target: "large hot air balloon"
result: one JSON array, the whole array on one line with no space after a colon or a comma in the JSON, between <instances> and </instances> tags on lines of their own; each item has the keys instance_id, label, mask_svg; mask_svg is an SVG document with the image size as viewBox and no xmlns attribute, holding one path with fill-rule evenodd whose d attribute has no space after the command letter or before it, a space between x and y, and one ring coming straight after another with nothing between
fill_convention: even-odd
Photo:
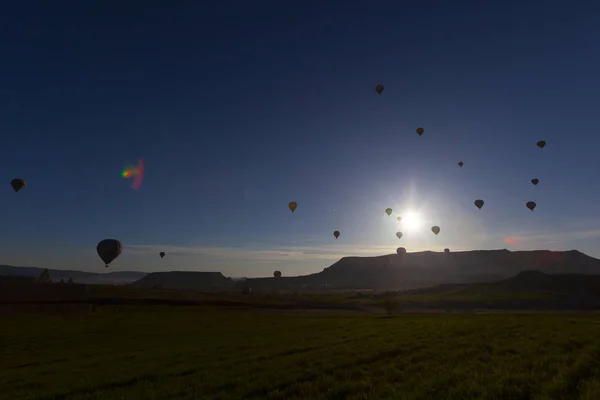
<instances>
[{"instance_id":1,"label":"large hot air balloon","mask_svg":"<svg viewBox=\"0 0 600 400\"><path fill-rule=\"evenodd\" d=\"M546 143L546 142L542 140L543 141L538 141L536 145L541 149L543 149L545 147Z\"/></svg>"},{"instance_id":2,"label":"large hot air balloon","mask_svg":"<svg viewBox=\"0 0 600 400\"><path fill-rule=\"evenodd\" d=\"M464 163L461 161L459 161L458 164L459 167L463 167Z\"/></svg>"},{"instance_id":3,"label":"large hot air balloon","mask_svg":"<svg viewBox=\"0 0 600 400\"><path fill-rule=\"evenodd\" d=\"M398 248L397 249L397 254L400 255L406 254L406 249L404 247L400 247Z\"/></svg>"},{"instance_id":4,"label":"large hot air balloon","mask_svg":"<svg viewBox=\"0 0 600 400\"><path fill-rule=\"evenodd\" d=\"M474 203L477 208L480 209L483 207L484 203L484 201L480 199L476 200L475 199Z\"/></svg>"},{"instance_id":5,"label":"large hot air balloon","mask_svg":"<svg viewBox=\"0 0 600 400\"><path fill-rule=\"evenodd\" d=\"M104 239L98 243L97 248L97 252L100 257L104 262L106 267L120 255L122 251L122 247L121 242L115 239Z\"/></svg>"},{"instance_id":6,"label":"large hot air balloon","mask_svg":"<svg viewBox=\"0 0 600 400\"><path fill-rule=\"evenodd\" d=\"M162 259L165 255L165 252L160 252L159 254Z\"/></svg>"},{"instance_id":7,"label":"large hot air balloon","mask_svg":"<svg viewBox=\"0 0 600 400\"><path fill-rule=\"evenodd\" d=\"M282 271L276 270L273 274L274 278L281 278L282 273L280 272Z\"/></svg>"},{"instance_id":8,"label":"large hot air balloon","mask_svg":"<svg viewBox=\"0 0 600 400\"><path fill-rule=\"evenodd\" d=\"M336 231L333 232L334 237L335 237L337 240L340 235L340 232L336 230Z\"/></svg>"},{"instance_id":9,"label":"large hot air balloon","mask_svg":"<svg viewBox=\"0 0 600 400\"><path fill-rule=\"evenodd\" d=\"M421 127L420 127L416 129L416 133L420 136L424 133L424 129Z\"/></svg>"},{"instance_id":10,"label":"large hot air balloon","mask_svg":"<svg viewBox=\"0 0 600 400\"><path fill-rule=\"evenodd\" d=\"M433 226L431 229L434 234L437 235L438 235L440 231L440 227L438 226Z\"/></svg>"},{"instance_id":11,"label":"large hot air balloon","mask_svg":"<svg viewBox=\"0 0 600 400\"><path fill-rule=\"evenodd\" d=\"M445 248L444 251L445 253L449 253L450 251L450 249L449 248Z\"/></svg>"},{"instance_id":12,"label":"large hot air balloon","mask_svg":"<svg viewBox=\"0 0 600 400\"><path fill-rule=\"evenodd\" d=\"M391 208L387 208L385 211L388 216L390 216L392 214L393 210Z\"/></svg>"},{"instance_id":13,"label":"large hot air balloon","mask_svg":"<svg viewBox=\"0 0 600 400\"><path fill-rule=\"evenodd\" d=\"M526 207L532 211L536 208L536 203L532 201L530 201L526 203Z\"/></svg>"},{"instance_id":14,"label":"large hot air balloon","mask_svg":"<svg viewBox=\"0 0 600 400\"><path fill-rule=\"evenodd\" d=\"M288 206L292 213L296 210L297 206L297 203L295 202L290 202L288 205Z\"/></svg>"},{"instance_id":15,"label":"large hot air balloon","mask_svg":"<svg viewBox=\"0 0 600 400\"><path fill-rule=\"evenodd\" d=\"M25 180L18 178L11 180L11 186L15 192L15 193L24 188L26 184Z\"/></svg>"},{"instance_id":16,"label":"large hot air balloon","mask_svg":"<svg viewBox=\"0 0 600 400\"><path fill-rule=\"evenodd\" d=\"M403 235L403 233L399 231L395 233L397 234L395 235L399 238L397 239L401 239L401 238Z\"/></svg>"},{"instance_id":17,"label":"large hot air balloon","mask_svg":"<svg viewBox=\"0 0 600 400\"><path fill-rule=\"evenodd\" d=\"M533 185L537 185L539 182L539 180L535 178L531 180L531 182Z\"/></svg>"},{"instance_id":18,"label":"large hot air balloon","mask_svg":"<svg viewBox=\"0 0 600 400\"><path fill-rule=\"evenodd\" d=\"M375 89L376 91L379 95L383 92L384 88L384 86L380 84L378 85L377 85Z\"/></svg>"}]
</instances>

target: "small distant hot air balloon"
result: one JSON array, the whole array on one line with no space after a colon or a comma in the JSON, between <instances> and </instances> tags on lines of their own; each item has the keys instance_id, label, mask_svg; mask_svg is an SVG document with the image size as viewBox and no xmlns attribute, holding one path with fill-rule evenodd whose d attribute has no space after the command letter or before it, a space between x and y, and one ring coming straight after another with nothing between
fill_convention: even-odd
<instances>
[{"instance_id":1,"label":"small distant hot air balloon","mask_svg":"<svg viewBox=\"0 0 600 400\"><path fill-rule=\"evenodd\" d=\"M438 235L440 231L440 227L438 226L433 226L431 229L434 234L437 235Z\"/></svg>"},{"instance_id":2,"label":"small distant hot air balloon","mask_svg":"<svg viewBox=\"0 0 600 400\"><path fill-rule=\"evenodd\" d=\"M398 222L401 222L402 221L402 217L398 216L397 219Z\"/></svg>"},{"instance_id":3,"label":"small distant hot air balloon","mask_svg":"<svg viewBox=\"0 0 600 400\"><path fill-rule=\"evenodd\" d=\"M484 203L484 201L480 199L476 200L475 199L474 203L477 208L480 209L483 207Z\"/></svg>"},{"instance_id":4,"label":"small distant hot air balloon","mask_svg":"<svg viewBox=\"0 0 600 400\"><path fill-rule=\"evenodd\" d=\"M397 233L396 231L396 235L398 239L402 239L401 238L403 235L403 233L399 231Z\"/></svg>"},{"instance_id":5,"label":"small distant hot air balloon","mask_svg":"<svg viewBox=\"0 0 600 400\"><path fill-rule=\"evenodd\" d=\"M279 279L277 278L281 278L282 274L281 271L277 270L273 273L274 278Z\"/></svg>"},{"instance_id":6,"label":"small distant hot air balloon","mask_svg":"<svg viewBox=\"0 0 600 400\"><path fill-rule=\"evenodd\" d=\"M104 239L98 243L97 248L97 252L100 257L104 262L106 267L120 255L122 251L122 247L121 242L115 239Z\"/></svg>"},{"instance_id":7,"label":"small distant hot air balloon","mask_svg":"<svg viewBox=\"0 0 600 400\"><path fill-rule=\"evenodd\" d=\"M530 201L526 203L526 207L532 211L536 208L536 203L532 201Z\"/></svg>"},{"instance_id":8,"label":"small distant hot air balloon","mask_svg":"<svg viewBox=\"0 0 600 400\"><path fill-rule=\"evenodd\" d=\"M165 252L160 252L159 254L162 259L165 255Z\"/></svg>"},{"instance_id":9,"label":"small distant hot air balloon","mask_svg":"<svg viewBox=\"0 0 600 400\"><path fill-rule=\"evenodd\" d=\"M464 163L461 161L459 161L458 164L459 167L463 167Z\"/></svg>"},{"instance_id":10,"label":"small distant hot air balloon","mask_svg":"<svg viewBox=\"0 0 600 400\"><path fill-rule=\"evenodd\" d=\"M533 185L537 185L539 182L539 180L535 178L531 180L531 182Z\"/></svg>"},{"instance_id":11,"label":"small distant hot air balloon","mask_svg":"<svg viewBox=\"0 0 600 400\"><path fill-rule=\"evenodd\" d=\"M423 135L424 131L425 130L421 127L420 127L416 129L416 133L420 136Z\"/></svg>"},{"instance_id":12,"label":"small distant hot air balloon","mask_svg":"<svg viewBox=\"0 0 600 400\"><path fill-rule=\"evenodd\" d=\"M536 145L541 149L543 149L545 147L546 143L546 141L540 140L542 141L538 141Z\"/></svg>"},{"instance_id":13,"label":"small distant hot air balloon","mask_svg":"<svg viewBox=\"0 0 600 400\"><path fill-rule=\"evenodd\" d=\"M390 216L392 214L393 210L391 208L387 208L385 211L388 216Z\"/></svg>"},{"instance_id":14,"label":"small distant hot air balloon","mask_svg":"<svg viewBox=\"0 0 600 400\"><path fill-rule=\"evenodd\" d=\"M449 253L450 251L450 249L449 248L445 248L444 251L445 253Z\"/></svg>"},{"instance_id":15,"label":"small distant hot air balloon","mask_svg":"<svg viewBox=\"0 0 600 400\"><path fill-rule=\"evenodd\" d=\"M406 254L406 249L404 247L401 247L397 248L397 253L398 255L402 255Z\"/></svg>"},{"instance_id":16,"label":"small distant hot air balloon","mask_svg":"<svg viewBox=\"0 0 600 400\"><path fill-rule=\"evenodd\" d=\"M340 232L336 230L336 231L333 232L334 237L335 237L337 240L340 235Z\"/></svg>"},{"instance_id":17,"label":"small distant hot air balloon","mask_svg":"<svg viewBox=\"0 0 600 400\"><path fill-rule=\"evenodd\" d=\"M26 184L25 180L18 178L11 180L11 186L15 192L15 193L24 188Z\"/></svg>"},{"instance_id":18,"label":"small distant hot air balloon","mask_svg":"<svg viewBox=\"0 0 600 400\"><path fill-rule=\"evenodd\" d=\"M378 85L377 85L375 89L376 91L379 95L383 92L384 88L384 86L380 84Z\"/></svg>"},{"instance_id":19,"label":"small distant hot air balloon","mask_svg":"<svg viewBox=\"0 0 600 400\"><path fill-rule=\"evenodd\" d=\"M297 203L295 202L290 202L288 205L288 206L292 213L296 210L297 206Z\"/></svg>"}]
</instances>

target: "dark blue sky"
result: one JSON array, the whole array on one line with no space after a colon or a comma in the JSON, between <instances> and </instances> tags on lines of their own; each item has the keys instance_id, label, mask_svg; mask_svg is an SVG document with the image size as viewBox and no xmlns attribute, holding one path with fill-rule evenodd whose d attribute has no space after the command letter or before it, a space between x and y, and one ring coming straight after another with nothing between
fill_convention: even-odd
<instances>
[{"instance_id":1,"label":"dark blue sky","mask_svg":"<svg viewBox=\"0 0 600 400\"><path fill-rule=\"evenodd\" d=\"M408 251L489 248L578 250L600 257L599 137L597 131L600 58L600 5L592 2L497 2L493 7L478 1L379 2L311 1L296 3L276 1L162 2L70 1L14 3L0 7L0 138L1 179L7 183L2 197L0 263L104 271L94 246L106 237L121 239L126 250L111 268L150 271L181 269L218 270L233 276L267 275L276 267L286 274L314 273L345 255L388 254L402 244ZM145 176L140 190L131 190L131 181L119 177L123 168L141 158L145 164ZM423 221L420 229L399 225L394 218L412 213ZM8 184L15 176L27 180L27 187L15 195ZM530 199L539 203L534 213L524 207ZM472 204L479 197L487 202L481 211ZM289 201L299 202L294 215L286 208ZM430 233L431 224L442 227L438 237ZM374 92L376 84L386 85L381 97ZM548 143L543 151L535 146L539 139ZM414 130L421 125L426 133L420 138ZM533 177L541 179L537 188L528 183ZM161 249L170 254L161 261L157 254ZM398 229L406 233L400 241L394 236ZM392 217L385 216L387 206L395 209ZM331 232L342 231L337 242Z\"/></svg>"}]
</instances>

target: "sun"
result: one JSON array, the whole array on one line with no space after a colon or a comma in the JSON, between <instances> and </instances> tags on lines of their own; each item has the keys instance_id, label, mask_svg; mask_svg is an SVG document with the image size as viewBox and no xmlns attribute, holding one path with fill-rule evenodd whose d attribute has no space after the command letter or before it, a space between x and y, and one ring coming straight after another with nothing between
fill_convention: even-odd
<instances>
[{"instance_id":1,"label":"sun","mask_svg":"<svg viewBox=\"0 0 600 400\"><path fill-rule=\"evenodd\" d=\"M418 212L412 211L408 211L403 213L401 217L401 224L405 230L409 231L415 231L421 228L423 224L423 220L421 216Z\"/></svg>"}]
</instances>

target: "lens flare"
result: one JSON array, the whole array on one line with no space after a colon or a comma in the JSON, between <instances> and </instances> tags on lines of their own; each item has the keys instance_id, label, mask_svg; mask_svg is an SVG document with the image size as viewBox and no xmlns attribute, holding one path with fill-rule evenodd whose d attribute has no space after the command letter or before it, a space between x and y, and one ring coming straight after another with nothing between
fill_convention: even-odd
<instances>
[{"instance_id":1,"label":"lens flare","mask_svg":"<svg viewBox=\"0 0 600 400\"><path fill-rule=\"evenodd\" d=\"M143 180L144 166L143 159L138 159L138 166L130 165L124 168L121 174L122 178L128 179L133 178L132 190L136 190L140 187Z\"/></svg>"}]
</instances>

